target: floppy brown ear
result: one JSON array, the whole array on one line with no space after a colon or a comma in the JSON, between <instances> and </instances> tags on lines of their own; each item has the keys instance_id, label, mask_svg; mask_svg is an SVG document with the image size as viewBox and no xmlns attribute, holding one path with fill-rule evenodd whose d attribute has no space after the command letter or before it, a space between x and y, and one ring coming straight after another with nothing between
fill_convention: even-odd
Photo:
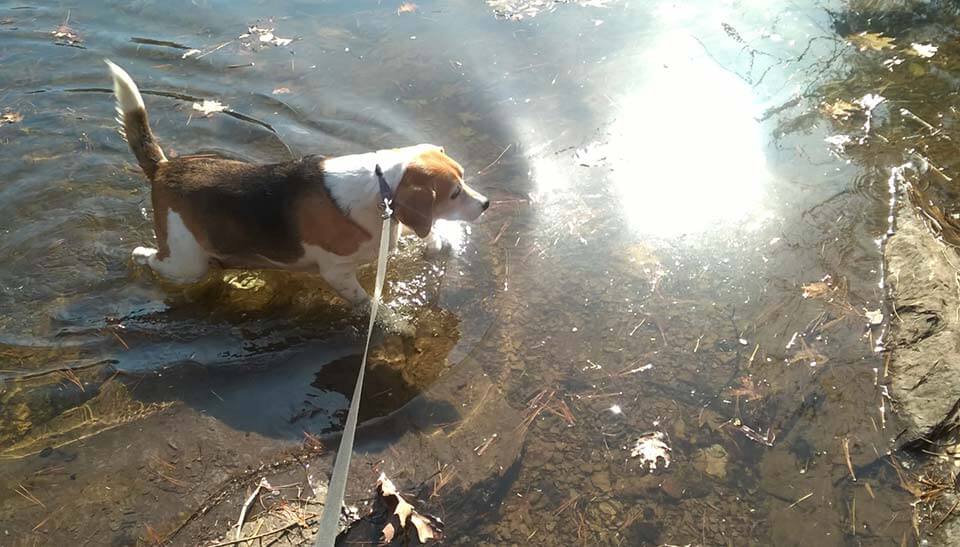
<instances>
[{"instance_id":1,"label":"floppy brown ear","mask_svg":"<svg viewBox=\"0 0 960 547\"><path fill-rule=\"evenodd\" d=\"M413 229L419 237L423 238L430 234L433 222L433 209L436 196L435 191L424 186L405 185L401 184L396 195L395 206L397 219L403 224Z\"/></svg>"}]
</instances>

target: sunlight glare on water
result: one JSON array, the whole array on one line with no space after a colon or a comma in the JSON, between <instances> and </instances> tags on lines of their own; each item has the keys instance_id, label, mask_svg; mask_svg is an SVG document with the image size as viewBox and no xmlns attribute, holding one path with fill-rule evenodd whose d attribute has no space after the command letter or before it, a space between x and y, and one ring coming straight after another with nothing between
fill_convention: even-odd
<instances>
[{"instance_id":1,"label":"sunlight glare on water","mask_svg":"<svg viewBox=\"0 0 960 547\"><path fill-rule=\"evenodd\" d=\"M766 184L771 176L767 169L763 148L764 139L755 116L751 87L708 60L697 42L686 34L674 33L662 37L657 45L648 49L653 54L639 58L637 72L647 69L647 74L638 87L628 94L614 98L618 111L603 153L611 170L612 181L621 198L621 206L630 225L637 232L664 237L710 231L719 223L738 223L762 219L763 215L757 210Z\"/></svg>"}]
</instances>

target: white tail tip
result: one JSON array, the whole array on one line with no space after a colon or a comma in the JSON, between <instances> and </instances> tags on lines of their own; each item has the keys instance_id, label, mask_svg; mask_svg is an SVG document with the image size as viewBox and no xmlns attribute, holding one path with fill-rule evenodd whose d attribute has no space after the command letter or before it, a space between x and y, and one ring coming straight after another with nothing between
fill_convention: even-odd
<instances>
[{"instance_id":1,"label":"white tail tip","mask_svg":"<svg viewBox=\"0 0 960 547\"><path fill-rule=\"evenodd\" d=\"M117 65L109 60L105 59L105 63L109 66L114 85L114 93L116 97L119 109L123 112L133 112L139 110L145 110L145 106L141 95L136 85L127 72Z\"/></svg>"}]
</instances>

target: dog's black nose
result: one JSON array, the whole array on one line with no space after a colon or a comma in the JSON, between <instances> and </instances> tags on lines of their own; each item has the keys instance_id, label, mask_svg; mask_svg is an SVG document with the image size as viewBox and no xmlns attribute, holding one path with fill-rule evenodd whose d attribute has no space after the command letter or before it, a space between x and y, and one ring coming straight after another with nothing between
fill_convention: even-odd
<instances>
[{"instance_id":1,"label":"dog's black nose","mask_svg":"<svg viewBox=\"0 0 960 547\"><path fill-rule=\"evenodd\" d=\"M490 200L489 199L485 199L482 203L482 210L485 211L489 208L490 204Z\"/></svg>"}]
</instances>

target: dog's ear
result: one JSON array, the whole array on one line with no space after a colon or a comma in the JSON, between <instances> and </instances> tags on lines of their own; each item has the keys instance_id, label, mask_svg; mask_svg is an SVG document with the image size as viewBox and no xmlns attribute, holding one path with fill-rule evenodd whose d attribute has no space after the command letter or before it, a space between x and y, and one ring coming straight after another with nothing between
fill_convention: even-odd
<instances>
[{"instance_id":1,"label":"dog's ear","mask_svg":"<svg viewBox=\"0 0 960 547\"><path fill-rule=\"evenodd\" d=\"M428 236L432 228L434 217L433 212L436 193L433 189L425 185L415 184L401 184L398 188L394 202L397 219L403 224L413 229L418 236L422 238Z\"/></svg>"}]
</instances>

